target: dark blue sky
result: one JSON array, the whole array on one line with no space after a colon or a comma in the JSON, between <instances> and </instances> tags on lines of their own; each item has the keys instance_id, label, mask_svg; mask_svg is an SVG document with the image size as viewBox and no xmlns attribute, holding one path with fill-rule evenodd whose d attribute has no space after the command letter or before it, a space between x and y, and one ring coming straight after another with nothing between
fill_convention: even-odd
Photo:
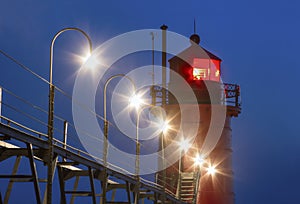
<instances>
[{"instance_id":1,"label":"dark blue sky","mask_svg":"<svg viewBox=\"0 0 300 204\"><path fill-rule=\"evenodd\" d=\"M222 67L223 81L240 84L242 93L242 114L232 122L233 130L233 142L236 203L241 204L290 204L299 203L300 159L299 91L300 64L299 60L300 34L299 19L300 21L299 2L295 0L280 1L263 0L195 1L181 1L177 0L169 1L123 1L119 0L109 1L81 1L77 0L61 1L55 0L47 1L27 0L29 1L2 0L0 4L0 49L8 53L22 62L43 77L48 78L49 48L50 42L54 34L60 29L71 26L78 27L89 33L95 47L107 40L119 34L137 29L152 28L158 28L163 24L167 24L170 30L188 37L193 33L193 21L196 17L197 30L202 40L200 44L223 59ZM47 107L47 85L37 81L34 77L10 62L1 54L0 59L0 85L19 93L23 96ZM61 36L57 42L55 49L55 66L70 70L68 73L57 68L54 72L54 83L66 89L72 85L78 65L72 58L70 53L81 54L86 42L80 35L70 32Z\"/></svg>"}]
</instances>

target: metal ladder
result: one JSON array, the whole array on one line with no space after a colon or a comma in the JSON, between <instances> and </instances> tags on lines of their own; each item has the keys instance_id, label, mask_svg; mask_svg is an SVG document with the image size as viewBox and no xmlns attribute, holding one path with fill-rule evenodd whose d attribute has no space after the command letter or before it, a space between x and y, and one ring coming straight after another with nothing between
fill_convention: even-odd
<instances>
[{"instance_id":1,"label":"metal ladder","mask_svg":"<svg viewBox=\"0 0 300 204\"><path fill-rule=\"evenodd\" d=\"M187 203L189 203L196 204L197 200L197 194L199 183L200 176L199 172L183 172L179 174L178 186L177 195L179 198L181 200Z\"/></svg>"}]
</instances>

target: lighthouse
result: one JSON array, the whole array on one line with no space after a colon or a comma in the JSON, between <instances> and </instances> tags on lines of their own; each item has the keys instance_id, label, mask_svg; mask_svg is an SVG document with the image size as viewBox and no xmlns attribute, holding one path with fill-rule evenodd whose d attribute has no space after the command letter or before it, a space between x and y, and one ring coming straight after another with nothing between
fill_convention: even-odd
<instances>
[{"instance_id":1,"label":"lighthouse","mask_svg":"<svg viewBox=\"0 0 300 204\"><path fill-rule=\"evenodd\" d=\"M176 136L180 132L182 121L186 127L197 127L194 139L189 141L185 141L187 131L183 131L182 136L182 145L185 146L180 151L180 157L176 163L168 167L163 174L159 174L160 180L164 180L166 189L174 193L180 199L188 203L207 204L234 204L232 157L232 134L231 121L233 117L237 117L241 113L240 100L240 85L223 83L222 78L221 60L218 56L200 46L200 36L194 33L190 38L191 45L186 49L168 60L171 71L176 73L184 79L191 89L195 97L193 100L187 95L189 94L185 87L180 85L176 79L170 75L168 87L181 93L182 100L179 102L171 92L167 92L167 101L164 107L168 119L172 118L169 122L172 130L163 136L163 148L171 144ZM182 111L191 112L196 107L199 112L199 120L195 121L192 115L182 120ZM213 115L223 109L223 116ZM223 122L215 122L214 117L218 119L224 117ZM215 133L216 127L222 131ZM164 154L171 154L169 151Z\"/></svg>"}]
</instances>

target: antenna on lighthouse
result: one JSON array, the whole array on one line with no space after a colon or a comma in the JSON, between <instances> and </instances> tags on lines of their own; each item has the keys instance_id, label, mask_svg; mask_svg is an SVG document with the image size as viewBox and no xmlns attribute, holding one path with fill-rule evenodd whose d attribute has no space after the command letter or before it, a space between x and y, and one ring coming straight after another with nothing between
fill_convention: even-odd
<instances>
[{"instance_id":1,"label":"antenna on lighthouse","mask_svg":"<svg viewBox=\"0 0 300 204\"><path fill-rule=\"evenodd\" d=\"M194 34L196 34L196 19L194 17Z\"/></svg>"},{"instance_id":2,"label":"antenna on lighthouse","mask_svg":"<svg viewBox=\"0 0 300 204\"><path fill-rule=\"evenodd\" d=\"M154 70L154 45L155 36L154 32L151 32L150 34L152 38L152 84L151 91L152 101L152 105L155 105L156 101L156 94L154 90L155 77Z\"/></svg>"},{"instance_id":3,"label":"antenna on lighthouse","mask_svg":"<svg viewBox=\"0 0 300 204\"><path fill-rule=\"evenodd\" d=\"M166 65L167 61L166 48L166 31L168 27L169 26L163 25L160 27L162 31L162 106L164 107L166 104Z\"/></svg>"}]
</instances>

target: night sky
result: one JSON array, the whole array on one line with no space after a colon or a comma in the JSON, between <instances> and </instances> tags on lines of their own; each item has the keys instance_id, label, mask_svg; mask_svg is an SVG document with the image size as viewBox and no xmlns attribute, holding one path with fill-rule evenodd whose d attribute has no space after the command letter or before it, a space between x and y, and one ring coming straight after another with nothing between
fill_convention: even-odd
<instances>
[{"instance_id":1,"label":"night sky","mask_svg":"<svg viewBox=\"0 0 300 204\"><path fill-rule=\"evenodd\" d=\"M282 1L272 0L186 1L173 0L169 1L143 1L133 0L123 1L119 0L109 1L81 1L77 0L61 1L56 0L46 1L29 0L25 1L7 0L2 0L0 4L0 49L17 59L44 78L48 79L49 59L49 46L52 38L56 32L66 27L78 27L86 31L90 36L95 47L115 36L130 31L147 28L158 29L163 24L168 25L169 30L188 37L194 32L193 23L196 18L196 31L201 37L201 45L222 58L222 77L224 82L240 84L242 93L242 112L239 117L232 120L233 140L234 185L237 204L295 204L300 202L299 194L300 190L300 148L299 103L300 99L299 90L300 64L299 60L300 34L300 22L299 1L293 0ZM56 42L54 58L54 84L70 93L80 64L74 60L74 55L81 55L87 47L85 39L77 33L68 32L61 36ZM13 63L4 56L0 54L0 85L17 93L30 101L47 108L47 85ZM64 109L62 105L55 110Z\"/></svg>"}]
</instances>

